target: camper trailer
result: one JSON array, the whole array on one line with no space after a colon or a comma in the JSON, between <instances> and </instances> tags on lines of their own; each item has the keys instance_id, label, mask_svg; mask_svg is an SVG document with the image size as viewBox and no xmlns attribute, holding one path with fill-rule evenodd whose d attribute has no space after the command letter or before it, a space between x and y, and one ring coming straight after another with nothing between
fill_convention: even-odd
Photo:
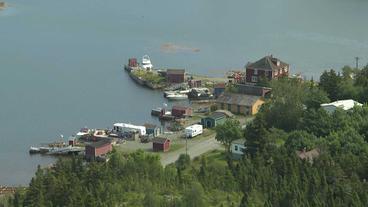
<instances>
[{"instance_id":1,"label":"camper trailer","mask_svg":"<svg viewBox=\"0 0 368 207\"><path fill-rule=\"evenodd\" d=\"M203 126L198 124L196 124L185 128L185 136L188 138L192 138L203 133Z\"/></svg>"}]
</instances>

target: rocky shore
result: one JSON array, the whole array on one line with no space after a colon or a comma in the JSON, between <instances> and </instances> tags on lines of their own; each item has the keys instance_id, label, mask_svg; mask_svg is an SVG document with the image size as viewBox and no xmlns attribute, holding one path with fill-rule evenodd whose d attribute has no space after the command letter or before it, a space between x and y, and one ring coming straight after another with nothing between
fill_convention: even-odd
<instances>
[{"instance_id":1,"label":"rocky shore","mask_svg":"<svg viewBox=\"0 0 368 207\"><path fill-rule=\"evenodd\" d=\"M5 8L6 7L6 3L4 2L0 2L0 10Z\"/></svg>"}]
</instances>

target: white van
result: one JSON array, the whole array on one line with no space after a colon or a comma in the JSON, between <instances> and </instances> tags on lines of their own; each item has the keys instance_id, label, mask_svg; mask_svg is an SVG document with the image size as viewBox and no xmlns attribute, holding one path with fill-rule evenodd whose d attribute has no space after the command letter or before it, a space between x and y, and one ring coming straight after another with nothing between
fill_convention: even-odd
<instances>
[{"instance_id":1,"label":"white van","mask_svg":"<svg viewBox=\"0 0 368 207\"><path fill-rule=\"evenodd\" d=\"M203 126L198 124L196 124L185 128L185 135L187 138L191 138L201 134L203 133Z\"/></svg>"}]
</instances>

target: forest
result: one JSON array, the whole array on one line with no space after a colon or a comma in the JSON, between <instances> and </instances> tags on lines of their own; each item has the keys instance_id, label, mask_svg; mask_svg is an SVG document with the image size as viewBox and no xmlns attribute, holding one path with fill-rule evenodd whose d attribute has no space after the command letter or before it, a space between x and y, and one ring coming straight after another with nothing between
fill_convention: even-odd
<instances>
[{"instance_id":1,"label":"forest","mask_svg":"<svg viewBox=\"0 0 368 207\"><path fill-rule=\"evenodd\" d=\"M272 95L261 108L251 124L243 131L238 122L230 119L216 128L217 139L225 145L225 152L218 152L199 157L192 160L186 155L182 155L175 163L165 167L161 165L158 156L138 151L129 155L113 151L110 156L110 161L106 163L95 162L87 163L77 157L70 159L61 159L51 168L43 169L39 168L26 190L20 190L7 202L8 206L51 206L187 206L270 206L366 206L368 202L368 108L366 104L348 111L338 109L331 114L320 108L320 104L343 99L353 99L365 104L368 100L368 67L356 70L345 66L340 73L333 70L322 72L319 83L312 81L305 81L295 78L286 78L261 83L272 87ZM232 141L244 137L246 150L241 160L233 160L230 155L229 146ZM296 152L316 152L313 157L301 158Z\"/></svg>"}]
</instances>

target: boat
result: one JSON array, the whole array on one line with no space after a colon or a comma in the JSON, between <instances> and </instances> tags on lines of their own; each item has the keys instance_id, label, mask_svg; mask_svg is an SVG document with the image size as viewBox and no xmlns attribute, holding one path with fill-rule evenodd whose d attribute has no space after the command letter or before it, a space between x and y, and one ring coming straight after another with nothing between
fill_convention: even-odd
<instances>
[{"instance_id":1,"label":"boat","mask_svg":"<svg viewBox=\"0 0 368 207\"><path fill-rule=\"evenodd\" d=\"M29 150L29 153L32 154L36 153L40 153L40 148L38 147L33 147L31 146Z\"/></svg>"},{"instance_id":2,"label":"boat","mask_svg":"<svg viewBox=\"0 0 368 207\"><path fill-rule=\"evenodd\" d=\"M149 70L153 69L153 65L152 64L149 56L148 55L144 55L142 58L142 67L147 70Z\"/></svg>"},{"instance_id":3,"label":"boat","mask_svg":"<svg viewBox=\"0 0 368 207\"><path fill-rule=\"evenodd\" d=\"M48 153L52 148L53 147L39 147L39 152L43 154L44 153Z\"/></svg>"},{"instance_id":4,"label":"boat","mask_svg":"<svg viewBox=\"0 0 368 207\"><path fill-rule=\"evenodd\" d=\"M77 139L87 135L90 134L91 130L85 127L85 128L80 129L80 131L76 134L75 138L76 136Z\"/></svg>"},{"instance_id":5,"label":"boat","mask_svg":"<svg viewBox=\"0 0 368 207\"><path fill-rule=\"evenodd\" d=\"M161 114L162 110L163 109L159 107L151 110L151 115L154 116L159 116Z\"/></svg>"},{"instance_id":6,"label":"boat","mask_svg":"<svg viewBox=\"0 0 368 207\"><path fill-rule=\"evenodd\" d=\"M177 93L184 94L189 94L191 91L191 89L187 89L189 90L182 90Z\"/></svg>"},{"instance_id":7,"label":"boat","mask_svg":"<svg viewBox=\"0 0 368 207\"><path fill-rule=\"evenodd\" d=\"M173 95L177 93L174 91L164 91L164 97L167 97L169 95Z\"/></svg>"},{"instance_id":8,"label":"boat","mask_svg":"<svg viewBox=\"0 0 368 207\"><path fill-rule=\"evenodd\" d=\"M183 100L188 99L188 95L184 94L176 93L174 94L170 94L166 96L167 99L172 100Z\"/></svg>"}]
</instances>

